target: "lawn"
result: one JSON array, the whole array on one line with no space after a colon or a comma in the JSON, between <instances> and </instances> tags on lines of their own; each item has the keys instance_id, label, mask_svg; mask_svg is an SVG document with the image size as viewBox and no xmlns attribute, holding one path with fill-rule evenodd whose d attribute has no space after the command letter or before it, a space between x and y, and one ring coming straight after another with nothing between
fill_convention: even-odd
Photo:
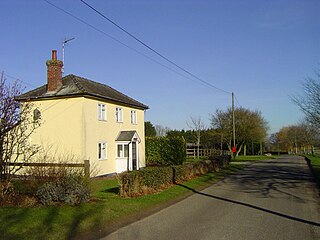
<instances>
[{"instance_id":1,"label":"lawn","mask_svg":"<svg viewBox=\"0 0 320 240\"><path fill-rule=\"evenodd\" d=\"M265 155L249 155L245 156L242 155L238 156L237 156L235 160L233 159L230 160L233 162L241 162L256 161L263 160L274 159L278 157L278 155L267 156ZM187 157L187 162L194 162L201 161L207 159L206 157L195 158L191 157Z\"/></svg>"},{"instance_id":2,"label":"lawn","mask_svg":"<svg viewBox=\"0 0 320 240\"><path fill-rule=\"evenodd\" d=\"M118 182L114 179L92 181L93 201L79 206L25 207L0 207L0 239L70 239L74 238L97 239L103 236L110 231L115 224L129 218L135 219L140 213L151 211L158 208L171 201L185 197L192 192L189 188L198 190L218 181L227 175L235 172L243 168L243 166L237 165L232 165L217 173L209 173L179 185L175 185L159 193L136 198L121 198L117 193L117 189Z\"/></svg>"}]
</instances>

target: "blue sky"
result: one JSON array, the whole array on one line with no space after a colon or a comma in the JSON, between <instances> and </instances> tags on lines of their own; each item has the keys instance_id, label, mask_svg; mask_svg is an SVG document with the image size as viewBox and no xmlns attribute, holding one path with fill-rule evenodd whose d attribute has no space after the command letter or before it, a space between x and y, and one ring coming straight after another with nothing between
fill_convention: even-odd
<instances>
[{"instance_id":1,"label":"blue sky","mask_svg":"<svg viewBox=\"0 0 320 240\"><path fill-rule=\"evenodd\" d=\"M270 132L274 132L283 126L297 123L303 116L296 106L291 103L289 95L301 92L301 82L307 77L314 77L314 71L320 67L320 0L254 1L171 1L105 1L85 0L90 4L140 39L182 67L211 84L229 92L234 92L238 101L236 105L260 111L269 123ZM0 68L7 74L23 80L27 90L46 84L46 68L45 61L51 58L51 49L58 49L58 58L62 58L61 42L65 38L76 37L66 48L65 63L65 75L70 73L106 84L142 102L150 107L146 114L146 120L174 129L188 129L187 122L191 116L200 117L209 125L209 114L214 113L217 108L224 109L231 106L231 95L208 87L195 80L190 80L180 75L187 75L152 53L95 13L78 0L48 0L59 7L82 19L89 24L136 50L139 54L59 10L42 0L2 0L0 4L1 47ZM141 55L142 53L180 73L178 74Z\"/></svg>"}]
</instances>

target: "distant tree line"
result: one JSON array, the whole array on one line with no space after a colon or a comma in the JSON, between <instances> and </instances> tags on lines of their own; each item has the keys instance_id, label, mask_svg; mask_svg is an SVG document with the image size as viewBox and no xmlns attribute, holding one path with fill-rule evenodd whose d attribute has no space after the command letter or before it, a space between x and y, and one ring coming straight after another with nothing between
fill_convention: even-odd
<instances>
[{"instance_id":1,"label":"distant tree line","mask_svg":"<svg viewBox=\"0 0 320 240\"><path fill-rule=\"evenodd\" d=\"M214 114L210 115L210 126L206 127L200 117L190 117L191 120L188 124L191 130L170 130L167 128L161 127L157 129L166 129L165 136L174 137L183 137L187 143L192 144L199 150L199 148L211 148L231 151L232 145L232 114L231 109L223 110L218 109ZM249 109L240 107L235 109L236 147L237 145L237 150L236 155L241 154L262 154L266 139L268 127L268 124L259 111L253 111ZM145 129L146 136L156 136L158 132L151 122L146 122ZM151 133L153 135L147 135Z\"/></svg>"},{"instance_id":2,"label":"distant tree line","mask_svg":"<svg viewBox=\"0 0 320 240\"><path fill-rule=\"evenodd\" d=\"M309 153L314 153L314 147L318 145L320 137L319 135L312 125L307 122L303 122L299 124L282 127L277 133L271 134L268 140L267 146L267 150L271 152L278 153L304 154Z\"/></svg>"}]
</instances>

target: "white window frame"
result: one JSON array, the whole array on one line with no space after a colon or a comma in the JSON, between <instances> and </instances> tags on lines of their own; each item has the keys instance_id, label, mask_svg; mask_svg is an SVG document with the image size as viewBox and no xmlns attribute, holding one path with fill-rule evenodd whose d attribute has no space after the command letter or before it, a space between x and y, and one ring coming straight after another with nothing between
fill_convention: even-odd
<instances>
[{"instance_id":1,"label":"white window frame","mask_svg":"<svg viewBox=\"0 0 320 240\"><path fill-rule=\"evenodd\" d=\"M98 143L98 159L101 160L106 160L107 158L107 142L101 141L99 142Z\"/></svg>"},{"instance_id":2,"label":"white window frame","mask_svg":"<svg viewBox=\"0 0 320 240\"><path fill-rule=\"evenodd\" d=\"M116 146L116 154L117 158L129 158L129 143L117 143ZM121 150L120 154L119 156L118 147L121 146L122 148L122 152ZM127 152L128 156L125 156L125 146L127 146L128 150L127 148Z\"/></svg>"},{"instance_id":3,"label":"white window frame","mask_svg":"<svg viewBox=\"0 0 320 240\"><path fill-rule=\"evenodd\" d=\"M98 120L101 121L106 121L106 105L102 103L98 103Z\"/></svg>"},{"instance_id":4,"label":"white window frame","mask_svg":"<svg viewBox=\"0 0 320 240\"><path fill-rule=\"evenodd\" d=\"M122 123L123 121L123 112L121 107L116 107L116 122Z\"/></svg>"},{"instance_id":5,"label":"white window frame","mask_svg":"<svg viewBox=\"0 0 320 240\"><path fill-rule=\"evenodd\" d=\"M137 111L135 110L131 110L131 124L137 124Z\"/></svg>"}]
</instances>

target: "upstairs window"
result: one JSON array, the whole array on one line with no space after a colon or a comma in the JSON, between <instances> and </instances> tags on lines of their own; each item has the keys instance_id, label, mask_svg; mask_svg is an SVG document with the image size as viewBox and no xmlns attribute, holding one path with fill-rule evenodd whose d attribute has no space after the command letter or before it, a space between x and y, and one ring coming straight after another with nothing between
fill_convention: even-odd
<instances>
[{"instance_id":1,"label":"upstairs window","mask_svg":"<svg viewBox=\"0 0 320 240\"><path fill-rule=\"evenodd\" d=\"M107 120L106 119L106 108L105 104L99 103L98 106L98 120L103 121Z\"/></svg>"},{"instance_id":2,"label":"upstairs window","mask_svg":"<svg viewBox=\"0 0 320 240\"><path fill-rule=\"evenodd\" d=\"M33 113L33 117L34 121L36 121L40 119L41 119L41 113L39 109L34 109Z\"/></svg>"},{"instance_id":3,"label":"upstairs window","mask_svg":"<svg viewBox=\"0 0 320 240\"><path fill-rule=\"evenodd\" d=\"M120 107L116 107L116 122L123 122L122 113L122 108Z\"/></svg>"},{"instance_id":4,"label":"upstairs window","mask_svg":"<svg viewBox=\"0 0 320 240\"><path fill-rule=\"evenodd\" d=\"M137 114L135 110L131 110L131 124L137 124Z\"/></svg>"},{"instance_id":5,"label":"upstairs window","mask_svg":"<svg viewBox=\"0 0 320 240\"><path fill-rule=\"evenodd\" d=\"M107 143L105 142L99 142L98 145L98 158L99 160L103 160L107 159Z\"/></svg>"}]
</instances>

